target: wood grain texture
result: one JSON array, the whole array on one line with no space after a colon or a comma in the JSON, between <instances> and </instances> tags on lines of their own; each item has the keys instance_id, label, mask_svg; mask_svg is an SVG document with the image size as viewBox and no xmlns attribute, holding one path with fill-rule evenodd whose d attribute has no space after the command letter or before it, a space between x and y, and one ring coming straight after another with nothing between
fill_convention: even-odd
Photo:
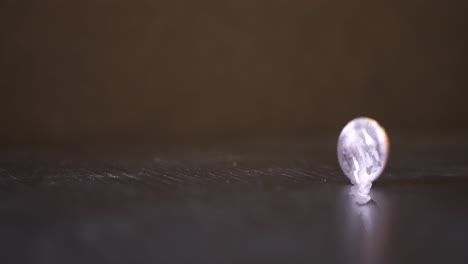
<instances>
[{"instance_id":1,"label":"wood grain texture","mask_svg":"<svg viewBox=\"0 0 468 264\"><path fill-rule=\"evenodd\" d=\"M397 140L386 172L375 184L372 194L375 202L360 213L355 213L348 194L349 183L338 167L332 140L315 141L277 142L170 150L163 150L148 146L125 151L10 149L0 153L0 256L2 263L156 263L311 263L362 263L365 258L377 263L403 263L425 261L442 261L448 256L463 263L468 259L466 251L468 211L468 167L463 153L468 149L462 140L451 140L423 141L414 144Z\"/></svg>"}]
</instances>

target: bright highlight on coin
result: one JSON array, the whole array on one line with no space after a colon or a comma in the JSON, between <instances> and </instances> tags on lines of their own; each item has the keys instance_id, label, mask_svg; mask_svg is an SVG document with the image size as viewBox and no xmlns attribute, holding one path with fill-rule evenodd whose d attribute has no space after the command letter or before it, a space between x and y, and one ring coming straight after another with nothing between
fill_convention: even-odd
<instances>
[{"instance_id":1,"label":"bright highlight on coin","mask_svg":"<svg viewBox=\"0 0 468 264\"><path fill-rule=\"evenodd\" d=\"M377 121L366 117L361 117L351 120L343 129L338 140L337 154L340 165L344 173L351 181L353 185L351 189L351 193L355 198L357 203L362 205L367 203L372 199L369 195L372 184L381 174L385 167L389 154L389 140L384 128L379 125Z\"/></svg>"}]
</instances>

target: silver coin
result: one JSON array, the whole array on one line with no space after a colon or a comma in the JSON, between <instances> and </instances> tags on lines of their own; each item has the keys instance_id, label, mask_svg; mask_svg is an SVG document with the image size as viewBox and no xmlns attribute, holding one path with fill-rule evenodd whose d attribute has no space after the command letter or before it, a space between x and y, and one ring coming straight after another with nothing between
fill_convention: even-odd
<instances>
[{"instance_id":1,"label":"silver coin","mask_svg":"<svg viewBox=\"0 0 468 264\"><path fill-rule=\"evenodd\" d=\"M355 185L363 186L371 183L377 179L383 171L386 165L389 154L389 140L384 128L379 125L377 121L366 117L361 117L352 120L344 127L339 137L338 142L337 153L340 166L344 173L351 181Z\"/></svg>"}]
</instances>

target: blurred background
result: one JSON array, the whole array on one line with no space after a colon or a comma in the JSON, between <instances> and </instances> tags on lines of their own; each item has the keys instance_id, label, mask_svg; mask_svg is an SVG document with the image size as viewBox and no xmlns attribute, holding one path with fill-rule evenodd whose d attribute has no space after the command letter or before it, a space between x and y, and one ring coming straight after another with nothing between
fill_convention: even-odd
<instances>
[{"instance_id":1,"label":"blurred background","mask_svg":"<svg viewBox=\"0 0 468 264\"><path fill-rule=\"evenodd\" d=\"M337 135L346 122L357 116L365 115L376 118L389 130L408 132L462 132L468 129L467 83L468 45L466 6L465 1L368 0L350 1L340 0L290 1L268 0L132 0L86 0L74 1L52 0L0 0L0 144L77 145L81 144L168 143L224 142L241 139L314 137L326 135Z\"/></svg>"}]
</instances>

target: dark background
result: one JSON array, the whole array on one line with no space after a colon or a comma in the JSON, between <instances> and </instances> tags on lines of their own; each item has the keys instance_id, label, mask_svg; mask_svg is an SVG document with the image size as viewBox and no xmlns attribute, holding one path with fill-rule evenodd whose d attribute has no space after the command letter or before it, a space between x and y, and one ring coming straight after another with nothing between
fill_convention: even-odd
<instances>
[{"instance_id":1,"label":"dark background","mask_svg":"<svg viewBox=\"0 0 468 264\"><path fill-rule=\"evenodd\" d=\"M468 167L466 163L468 119L467 95L468 23L467 1L409 0L291 0L126 0L0 0L0 263L367 263L430 263L468 263ZM392 151L385 171L372 187L372 204L357 208L348 193L350 184L337 163L336 140L341 129L352 118L363 115L374 117L388 129Z\"/></svg>"},{"instance_id":2,"label":"dark background","mask_svg":"<svg viewBox=\"0 0 468 264\"><path fill-rule=\"evenodd\" d=\"M390 130L406 132L423 131L437 132L464 131L468 128L468 109L466 99L468 47L466 5L464 1L446 1L366 0L362 1L326 0L311 1L245 0L226 1L212 0L193 1L187 0L154 1L146 0L18 1L0 0L0 100L0 144L87 144L143 142L178 143L214 141L219 142L238 139L312 137L329 133L337 134L345 123L356 116L365 115L374 117Z\"/></svg>"}]
</instances>

